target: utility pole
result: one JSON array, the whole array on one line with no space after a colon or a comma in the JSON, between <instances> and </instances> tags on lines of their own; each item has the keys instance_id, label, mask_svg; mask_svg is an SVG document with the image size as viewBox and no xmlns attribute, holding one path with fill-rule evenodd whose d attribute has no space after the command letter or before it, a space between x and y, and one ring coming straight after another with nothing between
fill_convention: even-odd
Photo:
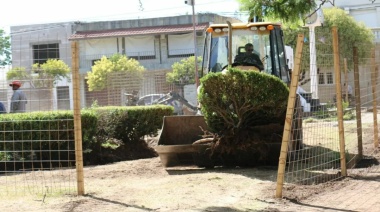
<instances>
[{"instance_id":1,"label":"utility pole","mask_svg":"<svg viewBox=\"0 0 380 212\"><path fill-rule=\"evenodd\" d=\"M195 14L195 10L194 6L195 4L195 0L185 0L185 4L193 6L192 7L192 18L193 30L194 48L194 55L195 59L194 63L195 69L195 73L196 89L199 85L199 78L198 71L197 54L197 46L196 33L195 24L196 26Z\"/></svg>"},{"instance_id":2,"label":"utility pole","mask_svg":"<svg viewBox=\"0 0 380 212\"><path fill-rule=\"evenodd\" d=\"M315 37L315 27L314 25L310 25L309 27L309 31L310 57L310 69L311 87L312 99L315 100L319 99L318 90L318 76L316 60L316 56Z\"/></svg>"},{"instance_id":3,"label":"utility pole","mask_svg":"<svg viewBox=\"0 0 380 212\"><path fill-rule=\"evenodd\" d=\"M310 92L312 93L312 97L311 104L312 109L316 110L320 103L319 101L318 90L318 70L316 61L316 57L315 36L315 27L323 25L324 17L323 18L323 13L321 9L312 12L306 19L306 25L309 29L310 51L310 81L311 79L310 88Z\"/></svg>"}]
</instances>

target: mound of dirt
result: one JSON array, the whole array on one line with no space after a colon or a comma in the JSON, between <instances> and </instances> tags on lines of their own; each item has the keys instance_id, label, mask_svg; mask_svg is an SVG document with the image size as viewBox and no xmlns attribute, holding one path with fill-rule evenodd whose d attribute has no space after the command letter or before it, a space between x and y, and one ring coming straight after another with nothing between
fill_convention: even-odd
<instances>
[{"instance_id":1,"label":"mound of dirt","mask_svg":"<svg viewBox=\"0 0 380 212\"><path fill-rule=\"evenodd\" d=\"M83 154L84 160L84 165L101 165L108 164L121 161L125 161L141 159L152 158L158 156L157 152L151 147L147 143L145 140L141 140L137 142L131 142L127 144L122 144L115 149L111 148L106 148L102 147L97 150L86 153Z\"/></svg>"}]
</instances>

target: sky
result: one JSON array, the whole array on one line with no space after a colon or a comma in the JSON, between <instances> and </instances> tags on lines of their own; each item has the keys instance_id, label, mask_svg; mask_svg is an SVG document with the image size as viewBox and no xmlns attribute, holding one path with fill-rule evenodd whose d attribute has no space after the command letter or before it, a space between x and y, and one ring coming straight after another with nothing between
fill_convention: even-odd
<instances>
[{"instance_id":1,"label":"sky","mask_svg":"<svg viewBox=\"0 0 380 212\"><path fill-rule=\"evenodd\" d=\"M88 22L95 21L118 20L159 17L192 14L192 6L184 4L184 0L109 0L103 1L67 0L63 1L43 0L8 0L1 3L0 16L0 28L7 30L11 26L47 23L67 22L74 21ZM239 15L239 5L237 0L195 0L195 4L194 9L196 13L212 12L228 16Z\"/></svg>"}]
</instances>

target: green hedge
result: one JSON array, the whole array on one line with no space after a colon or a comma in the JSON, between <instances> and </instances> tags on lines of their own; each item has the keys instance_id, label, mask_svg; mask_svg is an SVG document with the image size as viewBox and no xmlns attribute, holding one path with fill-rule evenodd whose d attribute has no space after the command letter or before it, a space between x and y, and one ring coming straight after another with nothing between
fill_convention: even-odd
<instances>
[{"instance_id":1,"label":"green hedge","mask_svg":"<svg viewBox=\"0 0 380 212\"><path fill-rule=\"evenodd\" d=\"M99 122L98 127L98 136L105 136L111 138L120 140L125 143L133 141L138 141L142 136L155 134L162 125L163 117L169 115L173 114L173 108L169 106L157 105L155 106L147 106L125 107L105 107L93 109L98 115Z\"/></svg>"},{"instance_id":2,"label":"green hedge","mask_svg":"<svg viewBox=\"0 0 380 212\"><path fill-rule=\"evenodd\" d=\"M8 114L2 114L0 117L0 161L23 160L49 160L68 159L72 160L74 156L74 124L72 111L56 111L54 112L39 112ZM90 150L100 147L101 143L107 141L98 138L116 139L125 143L137 141L143 136L157 133L157 130L161 128L163 116L169 115L173 114L173 107L160 105L155 106L135 107L104 107L85 109L81 111L82 134L83 150ZM61 154L60 151L64 153L66 149L66 153Z\"/></svg>"},{"instance_id":3,"label":"green hedge","mask_svg":"<svg viewBox=\"0 0 380 212\"><path fill-rule=\"evenodd\" d=\"M47 150L51 149L58 150L67 150L72 148L73 144L71 141L74 139L74 132L73 113L70 111L60 111L56 112L38 112L26 113L6 114L0 115L0 128L1 134L0 143L1 141L0 151L21 151ZM88 127L83 130L83 136L87 141L85 143L90 141L96 130L97 118L95 113L91 111L84 111L82 114L82 124Z\"/></svg>"}]
</instances>

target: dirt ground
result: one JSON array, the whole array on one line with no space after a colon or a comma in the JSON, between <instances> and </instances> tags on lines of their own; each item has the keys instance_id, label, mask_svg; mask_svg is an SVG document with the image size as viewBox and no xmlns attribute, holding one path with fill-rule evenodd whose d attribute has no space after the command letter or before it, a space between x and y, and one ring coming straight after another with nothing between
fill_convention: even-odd
<instances>
[{"instance_id":1,"label":"dirt ground","mask_svg":"<svg viewBox=\"0 0 380 212\"><path fill-rule=\"evenodd\" d=\"M225 168L203 169L193 167L170 169L166 169L162 166L159 157L154 158L120 162L114 164L85 167L85 196L63 195L40 197L33 196L3 197L0 206L0 211L136 211L238 211L376 211L380 201L375 195L380 187L380 169L377 165L370 168L356 169L349 177L337 182L306 186L285 185L284 198L280 199L274 198L276 183L277 168L273 167L247 168Z\"/></svg>"},{"instance_id":2,"label":"dirt ground","mask_svg":"<svg viewBox=\"0 0 380 212\"><path fill-rule=\"evenodd\" d=\"M195 168L191 169L173 169L167 170L161 166L159 158L151 158L90 167L85 167L85 196L48 196L44 198L32 196L24 196L8 198L1 198L0 211L148 211L265 211L376 211L376 204L380 206L380 200L374 198L380 186L380 169L376 168L357 170L358 174L337 182L307 186L285 185L285 191L288 195L281 199L274 199L276 171L273 167L267 167L243 169L236 168L232 169L218 168L207 170ZM369 201L363 203L363 198ZM336 201L340 199L340 206Z\"/></svg>"},{"instance_id":3,"label":"dirt ground","mask_svg":"<svg viewBox=\"0 0 380 212\"><path fill-rule=\"evenodd\" d=\"M66 212L93 211L155 211L159 212L168 211L205 211L209 212L248 211L342 211L347 212L352 211L379 211L380 199L376 195L380 188L380 165L374 165L368 168L360 168L351 170L348 177L338 181L315 185L296 185L286 184L284 188L284 197L278 200L274 197L276 189L277 167L235 168L229 168L217 167L213 169L206 169L195 167L186 167L166 168L162 166L159 156L151 158L117 162L105 165L85 166L84 170L85 196L67 195L49 195L45 197L29 196L8 197L2 195L0 207L0 211L62 211ZM372 156L379 161L380 153L375 152ZM149 145L154 145L154 141L149 141Z\"/></svg>"}]
</instances>

